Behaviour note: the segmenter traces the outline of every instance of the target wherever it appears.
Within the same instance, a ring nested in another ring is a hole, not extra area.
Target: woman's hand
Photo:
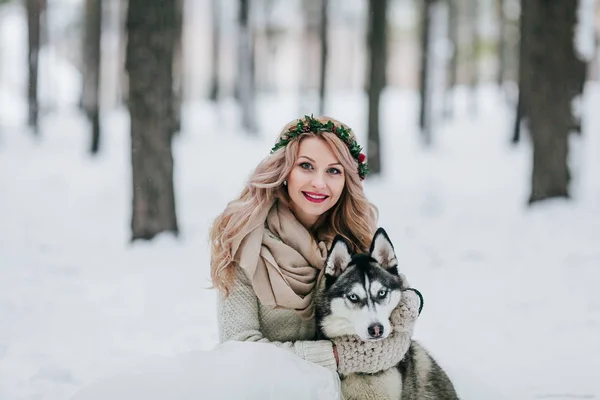
[[[339,365],[339,357],[336,345],[335,346],[335,342],[333,345],[333,349],[334,357],[336,362],[336,366]]]

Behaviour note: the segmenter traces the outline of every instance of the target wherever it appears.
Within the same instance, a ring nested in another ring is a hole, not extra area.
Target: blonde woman
[[[352,251],[366,252],[377,227],[377,211],[363,193],[362,181],[369,171],[355,136],[349,127],[334,119],[305,117],[288,123],[281,131],[270,155],[259,163],[238,198],[230,202],[211,227],[211,275],[214,286],[219,290],[218,311],[220,342],[236,341],[269,343],[291,351],[300,358],[341,374],[358,373],[374,373],[395,366],[402,358],[406,348],[393,343],[393,338],[371,343],[361,356],[349,350],[343,338],[331,340],[315,340],[316,328],[312,299],[332,240],[336,234],[344,236]],[[405,333],[394,338],[406,342],[410,339],[415,317],[412,313],[407,318]]]

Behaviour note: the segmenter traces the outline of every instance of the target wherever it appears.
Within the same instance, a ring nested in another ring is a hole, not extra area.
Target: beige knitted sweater
[[[305,321],[298,317],[295,311],[282,309],[272,309],[261,304],[254,291],[251,283],[245,271],[240,268],[236,268],[234,283],[227,297],[218,296],[218,311],[219,337],[220,343],[229,340],[265,342],[272,343],[282,348],[292,351],[302,359],[318,364],[333,371],[337,370],[336,362],[334,357],[332,342],[328,340],[310,340],[316,336],[316,325],[314,320]]]

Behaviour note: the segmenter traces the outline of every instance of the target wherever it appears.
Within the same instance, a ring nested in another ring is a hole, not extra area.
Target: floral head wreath
[[[313,132],[326,131],[336,134],[347,146],[352,156],[358,163],[358,173],[361,180],[364,180],[369,171],[368,165],[365,163],[366,157],[361,151],[363,150],[354,139],[350,129],[343,126],[337,126],[331,121],[323,123],[311,116],[305,116],[305,119],[299,119],[297,123],[281,135],[280,139],[271,150],[271,154],[280,148],[284,147],[295,138],[307,132]]]

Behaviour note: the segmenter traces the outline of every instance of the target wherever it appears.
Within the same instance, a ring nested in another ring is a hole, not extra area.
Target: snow
[[[596,29],[594,20],[597,8],[596,0],[579,0],[577,14],[577,23],[575,29],[574,39],[575,47],[579,57],[583,60],[587,62],[591,61],[594,57],[596,53],[596,49],[597,45],[596,40]]]
[[[188,382],[197,370],[199,397],[216,398],[214,377],[206,370],[181,367],[199,362],[195,355],[211,353],[218,341],[214,291],[209,289],[207,230],[210,222],[239,191],[251,168],[269,152],[279,128],[299,114],[295,92],[257,97],[260,137],[253,139],[239,133],[239,115],[231,100],[217,106],[198,100],[185,103],[182,132],[174,142],[177,209],[182,236],[163,235],[149,243],[129,243],[131,192],[129,156],[128,117],[122,108],[105,110],[102,154],[93,159],[88,156],[89,125],[76,108],[78,74],[54,53],[53,59],[57,106],[42,114],[40,139],[34,139],[25,127],[26,113],[19,45],[21,24],[13,14],[3,15],[0,27],[0,272],[0,400],[64,400],[92,387],[107,391],[106,376],[125,378],[141,367],[150,375],[136,382],[150,386],[158,382]],[[417,93],[389,89],[383,94],[382,117],[385,174],[365,180],[366,195],[380,208],[380,225],[387,230],[400,256],[402,268],[412,285],[422,292],[426,300],[415,334],[452,376],[462,399],[600,398],[600,297],[596,288],[600,278],[600,128],[600,85],[588,82],[581,104],[584,119],[583,136],[572,139],[573,198],[527,207],[532,149],[526,138],[517,148],[509,145],[513,114],[498,89],[481,85],[478,90],[460,89],[453,95],[457,109],[454,120],[437,121],[433,148],[423,150],[417,130]],[[365,144],[366,98],[359,92],[331,94],[329,114],[351,125]],[[476,95],[477,116],[468,111]],[[255,367],[273,369],[266,360]],[[46,74],[40,86],[51,85]]]

